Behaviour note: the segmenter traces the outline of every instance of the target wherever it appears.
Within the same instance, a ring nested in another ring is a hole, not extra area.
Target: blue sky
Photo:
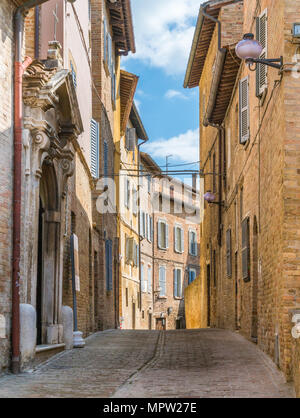
[[[150,140],[143,148],[144,152],[149,152],[159,165],[165,165],[165,157],[169,154],[173,155],[169,161],[170,166],[199,161],[199,144],[198,89],[189,90],[182,87],[188,58],[200,5],[200,0],[132,0],[132,6],[137,52],[122,60],[122,66],[125,70],[136,74],[140,77],[135,98],[142,119]],[[198,167],[194,165],[185,167],[193,169]]]

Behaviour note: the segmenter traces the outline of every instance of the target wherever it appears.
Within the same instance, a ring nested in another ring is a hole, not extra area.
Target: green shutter
[[[239,112],[240,124],[239,122],[240,128],[240,142],[241,144],[245,144],[249,139],[250,135],[249,112],[249,82],[248,75],[247,77],[240,81],[239,88]]]

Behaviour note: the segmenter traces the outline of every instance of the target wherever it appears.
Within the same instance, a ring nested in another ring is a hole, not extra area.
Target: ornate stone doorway
[[[59,270],[60,216],[57,181],[54,167],[50,160],[46,159],[42,167],[42,174],[40,182],[39,204],[38,241],[37,273],[36,288],[37,335],[37,344],[53,344],[59,342],[59,327],[58,323],[59,315],[60,296],[59,287]]]

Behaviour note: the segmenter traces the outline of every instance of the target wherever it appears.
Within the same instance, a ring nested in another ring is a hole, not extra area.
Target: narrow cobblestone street
[[[249,397],[271,397],[290,398],[295,396],[292,386],[285,383],[284,377],[276,368],[270,359],[255,346],[236,334],[221,330],[195,330],[193,331],[169,331],[165,332],[149,331],[109,331],[96,334],[89,338],[85,349],[64,352],[46,363],[34,371],[17,376],[10,375],[0,378],[0,397],[30,398],[47,397],[90,397],[137,398],[174,397],[181,398],[234,397],[238,398]]]

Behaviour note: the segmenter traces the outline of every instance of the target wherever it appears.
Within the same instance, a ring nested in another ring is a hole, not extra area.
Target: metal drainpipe
[[[22,64],[22,55],[24,20],[24,13],[31,9],[49,1],[50,0],[29,0],[21,6],[16,9],[14,20],[15,26],[14,30],[15,44],[14,84],[14,141],[13,196],[13,255],[12,278],[12,372],[16,374],[20,372],[20,249],[21,227],[21,193],[22,171],[22,142],[23,120],[22,87],[23,89],[22,80],[23,74],[26,69],[32,62],[32,58],[27,57]]]

